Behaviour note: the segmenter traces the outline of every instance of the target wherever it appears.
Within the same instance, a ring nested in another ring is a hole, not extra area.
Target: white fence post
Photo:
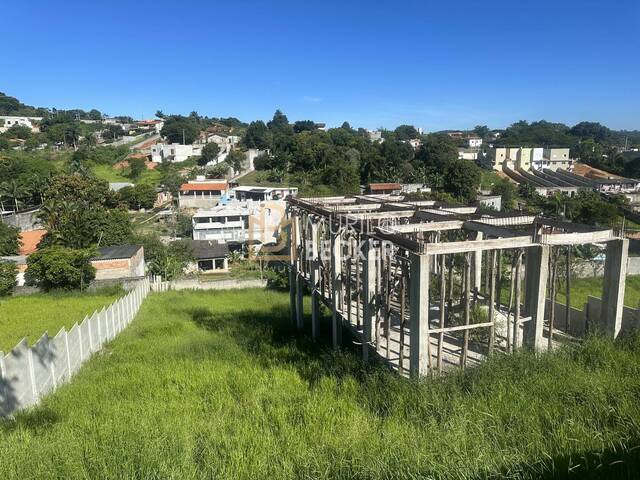
[[[71,378],[72,374],[71,360],[70,355],[68,336],[68,332],[65,328],[64,331],[64,339],[66,354],[68,372],[67,379]]]
[[[32,352],[31,348],[27,345],[27,358],[29,373],[30,382],[33,396],[35,404],[38,400],[38,392],[35,379],[35,374],[33,362]]]

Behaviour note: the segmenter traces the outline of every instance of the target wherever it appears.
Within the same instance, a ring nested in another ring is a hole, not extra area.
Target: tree
[[[0,222],[0,256],[7,256],[16,255],[19,253],[20,245],[19,229],[15,227],[8,225],[3,222]]]
[[[112,140],[114,141],[123,136],[125,132],[121,125],[115,124],[109,124],[106,128],[102,133],[102,137],[106,140]]]
[[[162,136],[166,138],[169,143],[191,144],[195,141],[199,134],[200,129],[198,123],[193,119],[180,116],[172,116],[165,119],[165,123],[160,132]]]
[[[243,138],[243,143],[246,148],[254,148],[262,150],[268,149],[271,147],[272,139],[271,133],[263,121],[254,121],[249,124]]]
[[[54,289],[69,289],[82,288],[90,284],[95,277],[95,269],[90,262],[93,251],[84,249],[73,249],[62,247],[52,247],[41,249],[27,257],[27,269],[25,275],[25,279],[28,285],[37,286],[47,291]]]
[[[300,133],[304,131],[312,131],[316,130],[316,125],[314,121],[308,120],[304,120],[300,121],[297,121],[294,123],[293,130],[296,133]]]
[[[397,140],[404,141],[416,138],[420,135],[419,134],[415,127],[410,125],[400,125],[393,131],[396,135]]]
[[[610,129],[596,122],[581,122],[571,127],[570,133],[581,140],[592,139],[599,143],[602,143],[610,138],[612,132]]]
[[[503,208],[510,209],[515,208],[516,200],[517,195],[516,188],[512,183],[505,179],[503,179],[495,183],[492,188],[491,193],[494,195],[500,195]]]
[[[445,191],[467,202],[475,200],[481,179],[481,173],[478,167],[474,164],[464,160],[460,160],[456,159],[448,164],[444,173],[443,184]]]
[[[246,160],[245,153],[237,149],[233,149],[226,157],[225,161],[234,171],[235,174],[241,172],[244,167]]]
[[[19,199],[23,198],[26,192],[24,187],[13,179],[0,184],[0,197],[6,197],[10,198],[13,202],[16,213],[19,209]]]
[[[156,117],[160,119],[164,119],[166,117],[162,110],[157,110],[155,114]]]
[[[287,116],[278,109],[274,114],[272,120],[267,123],[268,129],[274,132],[285,133],[289,133],[293,131],[289,122]]]
[[[153,207],[157,197],[157,194],[154,187],[148,184],[137,184],[139,185],[123,187],[118,192],[124,202],[128,205],[130,209],[134,209],[138,210],[142,208],[148,209]]]
[[[130,178],[135,179],[139,178],[142,173],[146,170],[146,162],[145,158],[141,157],[133,157],[128,159],[130,174],[129,173]]]
[[[26,140],[32,136],[32,132],[30,128],[26,126],[22,125],[18,125],[16,124],[9,128],[5,133],[5,137],[12,139],[21,139]]]
[[[17,265],[14,263],[0,260],[0,297],[7,296],[11,295],[16,284],[17,272]]]
[[[483,139],[487,138],[489,135],[491,131],[489,127],[485,125],[478,125],[474,127],[473,132],[479,137]]]
[[[210,142],[205,145],[202,150],[201,156],[198,162],[199,165],[204,166],[216,159],[220,151],[218,144],[214,142]]]

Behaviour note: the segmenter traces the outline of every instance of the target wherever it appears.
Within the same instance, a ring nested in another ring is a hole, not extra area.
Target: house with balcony
[[[205,179],[201,176],[180,186],[178,201],[179,208],[183,209],[190,208],[211,208],[217,206],[221,197],[227,193],[229,189],[228,181],[224,179]]]
[[[248,186],[237,186],[231,192],[232,196],[234,196],[237,201],[264,201],[283,200],[288,196],[297,196],[298,191],[298,187],[270,187]]]
[[[239,204],[231,206],[219,206],[207,209],[200,210],[194,214],[192,218],[193,240],[205,240],[214,241],[222,243],[246,243],[249,239],[249,225],[250,209],[245,205]]]

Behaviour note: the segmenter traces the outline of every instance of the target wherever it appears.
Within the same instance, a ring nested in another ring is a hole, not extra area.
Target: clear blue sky
[[[640,0],[476,1],[243,1],[101,1],[3,1],[0,66],[0,90],[35,106],[97,108],[108,113],[150,117],[159,109],[167,113],[188,113],[193,110],[212,116],[235,116],[245,121],[270,118],[277,107],[283,110],[291,120],[312,119],[336,126],[346,119],[354,126],[392,128],[404,122],[430,130],[466,128],[482,123],[498,129],[520,119],[557,121],[573,124],[583,120],[599,121],[613,128],[640,129]]]

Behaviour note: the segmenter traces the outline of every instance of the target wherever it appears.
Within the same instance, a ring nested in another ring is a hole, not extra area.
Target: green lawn
[[[65,292],[11,297],[0,301],[0,350],[7,352],[17,344],[23,337],[27,337],[30,344],[35,343],[46,330],[52,337],[64,326],[69,329],[76,321],[81,322],[85,316],[109,304],[122,295],[121,289],[109,288],[100,290],[94,293]]]
[[[584,478],[586,472],[605,479],[620,473],[632,478],[633,468],[640,468],[640,339],[617,345],[593,338],[576,349],[541,355],[521,354],[514,357],[497,357],[480,368],[418,383],[398,378],[380,365],[364,366],[353,352],[332,353],[328,346],[312,344],[307,334],[297,335],[288,326],[288,294],[264,290],[216,292],[172,292],[150,295],[133,324],[84,366],[72,382],[44,400],[41,405],[0,426],[0,478],[173,478],[188,479],[211,478],[248,479],[339,478],[351,479],[408,478],[563,478],[571,471],[574,478]]]
[[[161,176],[160,172],[153,170],[145,170],[138,179],[134,180],[124,174],[126,171],[115,169],[110,165],[102,164],[95,164],[91,166],[91,171],[96,177],[112,183],[118,182],[143,183],[154,185],[158,184]]]
[[[571,288],[571,305],[577,308],[582,308],[586,302],[588,296],[602,297],[603,277],[590,278],[572,279]],[[640,307],[640,275],[626,276],[625,299],[624,304],[629,307],[636,308]],[[559,293],[556,299],[564,304],[565,296],[565,291],[564,284],[561,284]]]

